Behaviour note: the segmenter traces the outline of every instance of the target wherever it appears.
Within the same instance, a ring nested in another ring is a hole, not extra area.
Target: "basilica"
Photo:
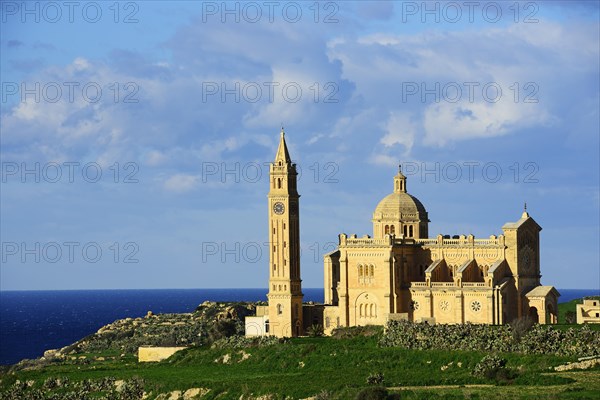
[[[481,238],[465,235],[429,237],[428,227],[429,219],[425,206],[407,191],[407,179],[400,169],[389,183],[393,191],[378,203],[372,215],[373,234],[363,236],[340,234],[338,248],[324,256],[324,304],[304,304],[301,286],[299,229],[300,223],[296,165],[292,163],[282,130],[275,160],[271,163],[268,200],[269,214],[269,241],[270,245],[268,306],[258,306],[256,316],[246,318],[246,336],[272,335],[280,337],[302,336],[311,325],[320,325],[328,335],[334,328],[364,325],[383,325],[390,320],[407,320],[417,322],[453,324],[459,323],[506,324],[517,318],[528,316],[538,323],[556,323],[558,292],[553,286],[541,286],[539,234],[542,229],[525,209],[518,221],[506,223],[502,228],[502,234]]]

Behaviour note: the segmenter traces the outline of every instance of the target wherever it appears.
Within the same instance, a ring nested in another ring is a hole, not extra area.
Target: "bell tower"
[[[303,295],[301,289],[300,266],[299,215],[299,195],[297,191],[297,174],[296,165],[292,163],[285,140],[285,134],[282,127],[278,150],[274,161],[270,166],[270,188],[268,196],[269,216],[269,290],[268,294],[269,334],[278,337],[287,337],[303,335],[302,306]]]

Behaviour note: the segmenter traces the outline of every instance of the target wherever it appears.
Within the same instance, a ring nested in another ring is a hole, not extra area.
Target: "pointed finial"
[[[527,204],[525,201],[524,206],[524,210],[521,217],[523,219],[525,219],[529,217],[529,215],[527,211]]]
[[[399,164],[399,172],[402,173],[402,166],[403,165]]]
[[[284,126],[282,122],[281,125],[281,135],[284,136],[285,134],[284,130]]]

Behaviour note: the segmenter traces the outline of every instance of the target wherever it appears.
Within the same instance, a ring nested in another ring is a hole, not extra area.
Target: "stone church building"
[[[540,323],[556,323],[558,292],[553,286],[541,286],[539,234],[542,228],[525,210],[518,221],[506,223],[502,228],[502,234],[479,239],[471,235],[428,237],[428,214],[424,205],[407,191],[407,179],[400,170],[393,178],[393,191],[379,202],[372,215],[373,235],[363,236],[340,234],[338,248],[324,256],[324,304],[303,304],[300,269],[299,210],[299,196],[296,185],[297,175],[296,166],[291,161],[282,129],[278,151],[270,169],[270,188],[268,196],[270,253],[268,306],[258,307],[256,316],[245,319],[247,336],[272,335],[280,337],[303,335],[308,327],[319,323],[327,334],[337,327],[365,325],[383,325],[389,320],[403,319],[416,322],[504,324],[525,315]]]

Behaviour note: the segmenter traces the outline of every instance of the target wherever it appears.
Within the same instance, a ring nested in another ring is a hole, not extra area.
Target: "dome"
[[[398,234],[408,238],[426,238],[428,234],[428,215],[426,210],[422,203],[415,197],[407,193],[406,188],[406,176],[403,175],[400,168],[398,173],[394,178],[394,188],[393,192],[385,197],[380,201],[375,209],[373,216],[373,226],[374,238],[384,238],[389,234],[391,235]]]
[[[427,213],[422,203],[415,197],[405,192],[394,192],[383,198],[376,207],[374,214],[386,219],[391,218],[398,220],[405,219],[401,217],[407,217],[413,220],[427,220]]]

